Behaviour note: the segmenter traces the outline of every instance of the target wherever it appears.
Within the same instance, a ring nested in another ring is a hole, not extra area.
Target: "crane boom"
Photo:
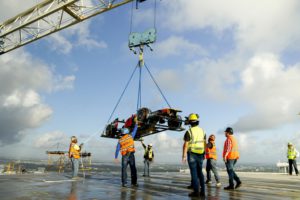
[[[0,55],[8,52],[46,36],[83,21],[89,18],[128,3],[134,0],[46,0],[42,2],[14,17],[0,24]]]

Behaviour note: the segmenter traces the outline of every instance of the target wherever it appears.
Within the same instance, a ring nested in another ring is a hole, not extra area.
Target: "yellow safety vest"
[[[288,148],[288,159],[294,160],[296,157],[296,152],[294,148]]]
[[[188,143],[188,151],[191,152],[199,154],[203,154],[205,149],[204,150],[205,142],[205,138],[204,140],[205,134],[203,130],[203,129],[197,126],[193,127],[191,127],[188,131],[188,132],[190,135],[190,141]]]
[[[144,157],[147,157],[148,154],[148,158],[150,161],[153,157],[153,152],[152,148],[149,150],[148,151],[148,147],[145,151]]]

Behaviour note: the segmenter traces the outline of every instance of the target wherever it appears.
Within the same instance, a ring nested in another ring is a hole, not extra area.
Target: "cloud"
[[[156,76],[156,78],[160,86],[162,86],[163,89],[167,91],[179,91],[183,89],[182,86],[182,84],[180,80],[181,78],[178,72],[174,70],[170,69],[163,69],[165,70],[161,70]]]
[[[66,147],[68,144],[70,139],[69,138],[66,134],[60,131],[55,131],[47,133],[37,138],[34,142],[34,146],[37,148],[44,148],[42,149],[49,148],[56,148],[60,146]]]
[[[250,131],[258,129],[267,129],[277,127],[278,125],[295,122],[298,118],[297,114],[300,109],[299,100],[300,102],[300,94],[298,88],[300,84],[300,64],[292,66],[286,66],[282,63],[280,61],[278,57],[272,54],[260,54],[254,56],[249,62],[246,68],[241,72],[241,80],[242,84],[240,92],[242,97],[251,103],[256,109],[254,112],[240,118],[233,126],[237,128],[241,131]]]
[[[90,27],[91,21],[85,21],[71,27],[60,32],[55,33],[50,35],[47,39],[50,44],[51,42],[51,47],[53,51],[57,51],[61,53],[66,54],[70,53],[73,48],[80,47],[84,47],[90,50],[94,48],[107,48],[107,44],[103,41],[98,41],[92,38],[90,31]]]
[[[41,126],[52,115],[53,111],[48,105],[44,103],[40,95],[40,92],[50,92],[56,90],[69,89],[73,87],[74,76],[69,76],[65,77],[58,75],[51,71],[47,65],[39,60],[35,59],[29,54],[19,49],[11,53],[2,55],[0,58],[0,135],[0,145],[7,145],[21,141],[25,137],[27,130]]]
[[[193,43],[189,41],[183,37],[175,36],[170,36],[170,37],[163,41],[156,44],[155,49],[155,55],[159,57],[178,56],[184,57],[186,56],[190,57],[195,56],[202,56],[207,54],[206,50],[203,48],[198,44]]]
[[[234,33],[234,38],[240,48],[245,49],[259,51],[270,51],[279,52],[290,46],[299,49],[300,36],[299,35],[300,28],[297,26],[293,26],[300,20],[300,14],[298,11],[300,6],[300,2],[296,0],[287,1],[283,0],[276,1],[276,5],[272,0],[267,0],[263,2],[254,2],[250,0],[242,1],[234,0],[230,0],[221,5],[218,0],[208,1],[191,0],[187,4],[185,0],[177,0],[176,3],[170,2],[162,2],[164,10],[159,18],[165,19],[164,22],[164,26],[179,32],[194,30],[202,30],[206,28],[211,28],[214,34],[221,34],[228,30],[232,30]]]

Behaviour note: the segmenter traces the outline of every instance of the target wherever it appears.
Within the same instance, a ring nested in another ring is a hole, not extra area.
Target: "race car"
[[[138,125],[138,129],[136,135],[134,139],[137,140],[141,139],[143,137],[154,134],[164,131],[168,130],[175,131],[183,131],[182,125],[183,121],[180,115],[178,115],[179,110],[171,108],[166,108],[158,110],[153,112],[148,108],[142,108],[137,111],[137,114],[134,114],[126,120],[119,120],[117,117],[114,121],[107,125],[104,131],[100,137],[113,138],[117,139],[121,137],[121,128],[127,128],[132,131],[134,124],[134,118],[137,117]]]

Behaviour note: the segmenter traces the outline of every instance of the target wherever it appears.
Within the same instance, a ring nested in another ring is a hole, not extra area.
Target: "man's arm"
[[[232,145],[231,140],[227,139],[226,138],[225,145],[224,149],[225,147],[224,151],[225,153],[223,158],[224,162],[227,162],[227,157],[232,148]]]
[[[184,163],[185,163],[187,159],[187,157],[186,159],[188,147],[188,143],[186,140],[183,145],[182,161]]]
[[[119,158],[118,157],[118,156],[120,149],[120,144],[119,141],[116,147],[115,155],[115,159]]]
[[[134,139],[136,135],[137,132],[138,124],[136,123],[132,132],[132,138]]]
[[[146,145],[142,142],[144,141],[141,141],[143,148],[146,149]]]

